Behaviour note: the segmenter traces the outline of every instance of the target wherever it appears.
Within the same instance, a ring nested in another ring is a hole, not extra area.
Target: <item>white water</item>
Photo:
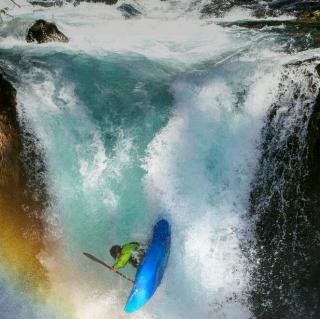
[[[82,251],[87,250],[111,263],[107,250],[112,244],[130,241],[147,241],[151,234],[152,224],[159,215],[166,215],[172,223],[172,250],[168,268],[163,283],[150,303],[131,317],[144,319],[159,318],[175,319],[212,318],[240,319],[252,317],[246,301],[250,268],[240,247],[250,227],[246,219],[250,184],[258,158],[257,146],[264,117],[276,94],[281,60],[284,56],[274,42],[253,31],[226,29],[199,19],[197,11],[184,12],[190,2],[161,2],[154,0],[138,2],[144,17],[134,20],[124,20],[114,7],[84,4],[77,7],[58,8],[27,14],[10,22],[0,30],[3,40],[1,46],[8,55],[0,58],[6,69],[18,75],[17,83],[19,107],[25,114],[47,152],[48,185],[53,201],[48,217],[51,239],[56,243],[39,256],[48,270],[55,302],[72,306],[74,318],[126,318],[123,309],[130,287],[112,274],[82,257]],[[57,22],[59,28],[71,39],[69,44],[26,44],[24,40],[25,28],[37,17]],[[127,270],[128,275],[134,276],[133,270]]]

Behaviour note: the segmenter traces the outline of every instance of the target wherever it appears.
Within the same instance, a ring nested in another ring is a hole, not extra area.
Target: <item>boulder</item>
[[[129,19],[135,17],[140,16],[142,13],[139,11],[133,6],[129,4],[125,4],[120,5],[117,9],[122,12],[122,14],[125,18]]]
[[[59,42],[67,42],[69,41],[68,37],[64,35],[61,31],[59,31],[57,27],[54,23],[48,22],[44,20],[37,20],[29,29],[27,33],[26,40],[28,42],[35,42],[39,43],[54,42],[54,41]]]

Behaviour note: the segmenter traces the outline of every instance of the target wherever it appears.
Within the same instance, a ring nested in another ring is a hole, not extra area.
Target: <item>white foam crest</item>
[[[213,25],[201,25],[201,22],[184,18],[166,21],[146,18],[137,20],[121,20],[117,19],[100,21],[95,21],[93,29],[86,25],[83,31],[81,26],[72,27],[65,25],[66,34],[69,34],[71,39],[70,46],[72,50],[86,50],[86,52],[95,52],[99,54],[103,54],[109,52],[132,52],[144,55],[153,59],[160,59],[165,60],[169,63],[173,61],[187,63],[197,62],[216,55],[222,53],[228,45],[235,46],[233,45],[242,46],[238,43],[231,43],[220,27]],[[109,33],[107,30],[113,30]]]
[[[183,62],[188,64],[200,62],[216,56],[228,50],[235,50],[248,44],[231,35],[222,28],[214,24],[209,24],[192,16],[179,17],[168,19],[144,17],[135,19],[124,19],[116,7],[99,4],[91,4],[83,3],[79,7],[67,6],[62,8],[48,9],[40,13],[36,11],[30,15],[24,15],[11,21],[0,28],[0,32],[3,37],[2,46],[6,48],[21,48],[39,54],[52,51],[83,52],[105,56],[111,52],[124,53],[132,52],[143,55],[153,59],[161,59],[171,63]],[[48,43],[39,45],[25,42],[25,35],[28,28],[36,18],[55,22],[60,30],[70,38],[70,42],[66,44],[62,43]]]
[[[196,9],[200,7],[200,0],[197,6],[193,0],[177,1],[170,1],[146,0],[142,0],[138,2],[145,8],[146,15],[151,18],[172,19],[187,15],[192,16],[198,16],[198,10]]]

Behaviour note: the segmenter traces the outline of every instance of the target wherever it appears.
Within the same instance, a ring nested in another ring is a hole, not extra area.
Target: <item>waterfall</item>
[[[315,61],[295,63],[313,56],[315,51],[298,52],[305,44],[294,48],[286,43],[289,36],[282,27],[261,30],[218,26],[221,21],[253,19],[248,11],[237,9],[222,19],[201,18],[201,8],[210,1],[121,1],[115,6],[87,3],[37,10],[27,7],[13,19],[8,19],[0,28],[0,68],[16,88],[19,120],[24,129],[25,143],[34,142],[39,146],[23,153],[28,168],[35,169],[37,187],[46,187],[49,202],[41,216],[46,225],[42,250],[35,257],[46,271],[47,283],[32,290],[21,283],[16,272],[1,264],[0,273],[0,303],[6,310],[3,319],[26,318],[122,319],[128,317],[123,311],[130,289],[127,283],[111,272],[83,257],[82,252],[86,250],[110,264],[114,262],[108,252],[112,245],[135,241],[148,244],[155,219],[165,215],[172,225],[172,248],[168,266],[162,283],[151,301],[133,316],[140,319],[193,319],[306,318],[316,318],[319,310],[314,306],[319,295],[317,283],[319,235],[314,212],[317,206],[317,195],[310,185],[317,185],[313,162],[317,136],[310,133],[310,127],[317,127],[317,118],[314,114],[319,84]],[[60,30],[70,38],[69,43],[25,43],[26,30],[37,18],[55,22]],[[129,20],[118,7],[125,3],[133,6],[142,14]],[[128,266],[123,272],[134,279],[135,270]],[[41,159],[33,166],[33,152],[39,152]],[[38,170],[34,167],[43,163],[45,168]],[[26,229],[24,235],[31,236],[32,230]]]

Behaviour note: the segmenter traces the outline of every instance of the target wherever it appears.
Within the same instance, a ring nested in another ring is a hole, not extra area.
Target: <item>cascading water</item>
[[[257,253],[252,222],[248,217],[251,188],[259,161],[260,151],[257,147],[268,109],[279,99],[278,88],[283,64],[295,57],[288,56],[288,47],[283,44],[283,35],[239,28],[222,28],[211,21],[199,19],[200,1],[131,1],[143,14],[137,19],[124,19],[117,7],[83,3],[76,7],[70,6],[23,14],[5,24],[0,31],[0,66],[17,88],[18,108],[21,120],[31,128],[41,144],[46,164],[45,181],[51,202],[44,216],[47,223],[45,249],[37,256],[47,271],[49,286],[28,297],[28,289],[16,286],[13,279],[8,280],[5,268],[0,274],[4,281],[0,305],[6,305],[5,319],[33,317],[38,318],[126,318],[123,309],[130,287],[112,273],[84,258],[81,252],[88,251],[110,263],[114,262],[107,252],[111,245],[131,241],[148,242],[154,221],[160,216],[165,215],[172,223],[172,249],[168,268],[161,286],[151,302],[133,316],[140,319],[163,318],[173,319],[214,318],[238,319],[254,317],[258,313],[252,305],[251,293],[256,284],[251,277],[256,268],[250,258]],[[53,20],[71,40],[68,44],[25,44],[25,29],[37,18]],[[235,11],[231,18],[240,20],[244,13]],[[126,269],[127,275],[134,277],[133,269]],[[249,248],[246,242],[253,242]]]
[[[318,226],[313,214],[318,212],[318,196],[314,197],[313,193],[317,192],[312,180],[315,176],[311,165],[314,150],[310,141],[313,133],[310,127],[314,121],[314,109],[319,107],[316,99],[319,88],[319,76],[315,68],[319,61],[315,60],[304,63],[289,64],[284,69],[278,91],[278,97],[269,111],[266,124],[263,130],[261,163],[253,187],[251,198],[251,205],[252,214],[257,218],[256,229],[257,246],[255,259],[259,261],[258,269],[253,278],[255,289],[254,298],[263,300],[263,304],[255,303],[256,311],[259,316],[266,316],[278,318],[315,318],[319,316],[319,291],[318,287],[319,261],[318,251],[320,246]]]

